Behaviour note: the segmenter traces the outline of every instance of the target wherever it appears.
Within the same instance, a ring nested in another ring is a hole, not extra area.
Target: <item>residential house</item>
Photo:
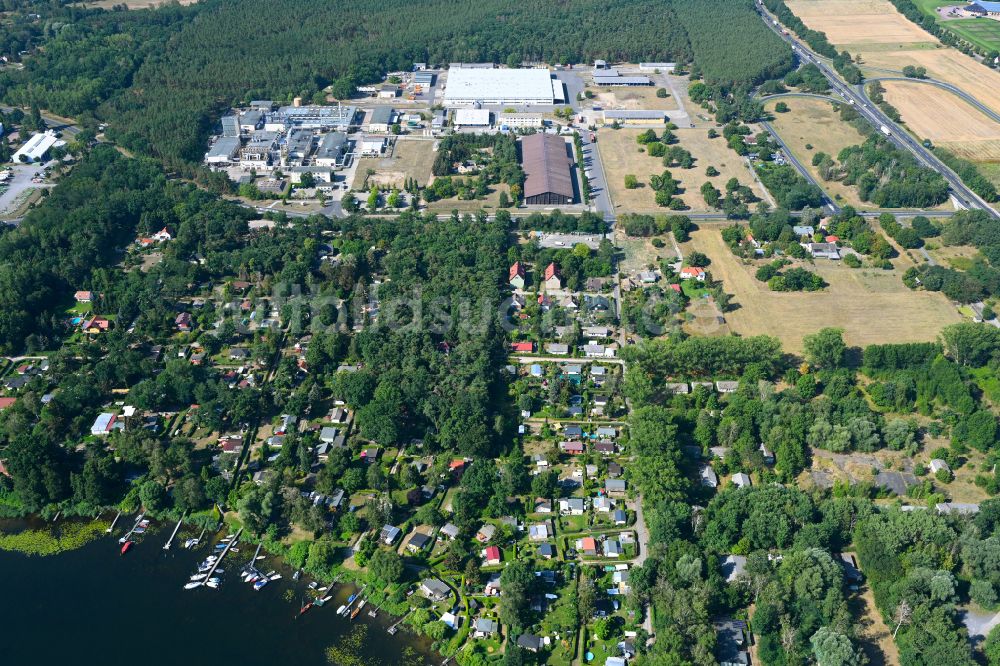
[[[563,433],[566,437],[583,437],[583,432],[582,427],[574,425],[564,426]]]
[[[297,416],[285,414],[280,417],[279,423],[274,430],[275,434],[285,435],[294,430],[295,425],[297,422]]]
[[[378,458],[380,454],[380,447],[369,447],[362,450],[360,456],[361,460],[369,464],[375,462]]]
[[[534,342],[516,342],[511,344],[511,348],[513,352],[522,353],[534,353]]]
[[[501,553],[499,548],[495,546],[488,546],[483,552],[484,563],[488,566],[495,566],[501,564]]]
[[[175,325],[178,330],[182,332],[190,332],[192,329],[192,318],[190,313],[186,312],[180,312],[175,319]]]
[[[561,343],[548,343],[545,347],[547,353],[553,355],[567,355],[569,352],[569,346],[565,344]]]
[[[713,468],[709,465],[705,464],[700,468],[699,473],[701,480],[701,485],[712,488],[717,488],[718,484],[718,478]]]
[[[450,588],[443,582],[435,578],[427,578],[422,581],[419,588],[421,593],[427,598],[436,602],[441,601],[450,596],[451,592]]]
[[[539,364],[532,364],[529,370],[529,374],[533,377],[543,377],[544,373],[543,367]]]
[[[604,440],[594,444],[594,450],[603,455],[612,455],[617,452],[615,442]]]
[[[413,553],[418,553],[424,549],[431,542],[431,538],[429,535],[419,532],[414,532],[411,536],[407,544],[407,550]]]
[[[112,413],[101,413],[95,420],[91,428],[91,435],[100,436],[108,435],[114,428],[116,420],[116,415]]]
[[[546,290],[557,290],[562,288],[562,280],[558,268],[555,263],[551,263],[544,269],[543,283]]]
[[[440,535],[450,540],[453,540],[458,537],[460,531],[458,527],[451,523],[446,523],[440,530]]]
[[[584,557],[596,557],[599,553],[596,539],[593,537],[585,537],[578,540],[576,544],[577,549]]]
[[[716,643],[716,657],[720,666],[747,666],[750,662],[747,651],[746,628],[746,622],[729,619],[714,623],[717,638]]]
[[[703,282],[706,278],[706,273],[704,268],[687,266],[689,267],[683,267],[680,272],[680,279],[684,280],[693,279]]]
[[[679,395],[688,394],[690,391],[689,384],[685,382],[664,383],[667,391],[674,395]]]
[[[496,634],[499,627],[497,622],[490,618],[477,618],[473,625],[473,636],[477,638],[484,638],[492,636]]]
[[[733,475],[731,480],[733,484],[740,488],[750,487],[752,485],[750,477],[746,474],[741,472]]]
[[[621,543],[615,539],[606,539],[603,545],[604,555],[607,557],[620,557],[623,553],[623,549]]]
[[[380,532],[379,540],[386,545],[393,545],[396,540],[401,536],[401,528],[390,525],[384,525]]]
[[[542,638],[532,634],[522,634],[516,639],[516,644],[520,647],[533,653],[536,653],[543,648],[544,642]]]
[[[761,452],[763,462],[767,465],[773,465],[775,462],[775,458],[773,453],[768,449],[764,443],[761,443],[758,450]]]
[[[721,564],[722,573],[727,582],[733,582],[745,571],[747,558],[739,555],[728,555],[723,560]]]
[[[85,290],[80,290],[75,292],[74,297],[77,303],[88,303],[92,302],[93,298],[93,292]]]
[[[539,541],[546,540],[550,537],[551,531],[547,522],[543,522],[529,526],[529,540],[534,541]]]
[[[600,496],[593,499],[593,508],[595,512],[606,513],[611,511],[614,503],[610,498],[604,496]]]
[[[739,387],[739,381],[717,381],[715,384],[717,392],[727,394],[736,392]]]
[[[496,532],[496,526],[492,524],[488,523],[482,526],[477,533],[476,536],[477,541],[484,543],[489,542],[494,536]]]
[[[559,499],[560,513],[564,515],[582,515],[585,511],[585,502],[583,498],[564,498],[566,499]]]
[[[824,258],[832,260],[839,260],[841,256],[838,248],[836,242],[824,242],[820,243],[800,243],[809,253],[812,258]]]
[[[941,459],[936,458],[929,461],[929,466],[931,473],[936,475],[938,472],[943,471],[951,473],[951,469],[947,462]]]
[[[336,428],[331,426],[324,426],[320,432],[320,441],[324,443],[331,444],[336,440],[338,432]]]
[[[615,462],[608,463],[608,476],[611,478],[616,478],[620,477],[623,471],[621,465]]]
[[[552,559],[555,555],[555,547],[550,543],[546,542],[538,545],[537,553],[541,558],[546,559]]]
[[[536,502],[534,508],[534,513],[552,513],[552,503],[550,499],[539,498]]]
[[[605,482],[605,490],[609,495],[616,496],[624,495],[626,488],[626,482],[622,479],[607,479]]]
[[[579,441],[564,441],[559,444],[560,450],[571,455],[579,455],[584,453],[585,445]]]
[[[526,274],[524,266],[521,262],[516,262],[510,267],[509,276],[509,284],[516,289],[523,289],[525,286],[525,282]]]
[[[616,509],[613,513],[613,520],[616,525],[622,526],[627,524],[627,514],[625,510],[620,509]]]
[[[608,426],[600,426],[595,430],[597,437],[608,438],[613,438],[617,437],[617,431],[614,427]]]

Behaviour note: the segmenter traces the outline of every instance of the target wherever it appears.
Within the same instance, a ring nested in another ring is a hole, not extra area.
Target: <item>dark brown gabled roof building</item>
[[[571,169],[572,161],[569,156],[567,142],[560,136],[549,134],[532,134],[521,139],[522,165],[526,175],[523,193],[525,203],[537,205],[572,204],[575,199]]]

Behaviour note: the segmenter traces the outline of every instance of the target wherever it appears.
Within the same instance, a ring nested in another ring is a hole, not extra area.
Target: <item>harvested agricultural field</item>
[[[907,19],[885,0],[787,0],[786,5],[812,29],[825,32],[830,42],[838,46],[847,45],[915,44],[925,42],[936,42],[935,38]],[[853,53],[859,49],[849,49]]]
[[[829,40],[839,49],[846,49],[853,55],[862,57],[862,64],[899,71],[906,65],[926,67],[929,76],[952,84],[961,88],[1000,113],[1000,73],[951,48],[944,47],[935,37],[907,19],[887,0],[789,0],[788,7],[812,29],[826,32]],[[913,107],[898,107],[905,119]]]
[[[601,129],[598,133],[598,147],[616,212],[671,212],[655,203],[655,193],[649,185],[651,175],[660,175],[665,169],[661,159],[639,151],[640,147],[635,138],[646,130],[636,129]],[[700,193],[700,186],[710,180],[718,189],[723,190],[727,181],[734,176],[741,184],[750,185],[758,198],[764,195],[743,159],[729,148],[722,136],[708,140],[706,129],[682,128],[674,131],[680,146],[688,150],[696,160],[692,169],[674,167],[669,170],[684,191],[679,196],[693,211],[710,212]],[[624,188],[624,177],[628,174],[635,175],[642,186],[631,190]],[[719,171],[719,175],[709,178],[705,172],[709,165]],[[656,128],[657,135],[662,135],[662,128]]]
[[[683,247],[686,254],[694,249],[704,253],[712,260],[709,269],[713,278],[722,281],[724,290],[733,295],[733,309],[724,315],[733,332],[747,336],[764,334],[778,337],[787,351],[801,352],[803,336],[825,327],[839,327],[845,329],[845,340],[851,345],[935,340],[942,327],[963,320],[956,308],[941,293],[910,291],[901,281],[902,268],[911,264],[904,258],[894,260],[900,264],[896,270],[852,269],[839,262],[820,260],[806,268],[819,274],[829,285],[824,291],[792,293],[770,291],[765,283],[756,280],[754,273],[759,262],[743,264],[722,241],[720,225],[703,224]]]
[[[856,188],[837,181],[825,181],[820,177],[818,168],[812,165],[812,157],[821,151],[836,159],[840,151],[847,147],[860,144],[866,137],[848,123],[842,120],[831,103],[820,99],[800,98],[782,98],[765,103],[765,109],[772,112],[774,117],[769,123],[798,159],[813,175],[831,197],[838,201],[861,207],[870,206],[859,200]],[[774,108],[780,100],[788,106],[789,112],[773,114]]]

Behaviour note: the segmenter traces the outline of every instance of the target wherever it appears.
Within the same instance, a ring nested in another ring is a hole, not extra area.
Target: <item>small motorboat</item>
[[[149,519],[146,519],[139,521],[138,526],[139,527],[144,529],[149,527],[150,523]]]
[[[207,573],[200,573],[190,577],[191,582],[192,581],[200,581],[206,578],[207,577]]]
[[[360,606],[351,611],[350,618],[352,620],[359,614],[361,610]]]
[[[218,589],[219,585],[219,582],[214,582],[210,580],[204,584],[213,589]]]
[[[300,608],[300,615],[302,615],[312,608],[313,604],[313,602],[309,602]]]
[[[317,581],[313,581],[309,583],[308,587],[313,590],[317,589],[318,585]]]
[[[186,549],[190,549],[199,543],[197,538],[190,538],[184,541],[183,547]]]
[[[213,576],[212,578],[209,578],[208,582],[211,583],[213,582],[217,584],[221,582],[221,579],[217,577]]]
[[[273,570],[269,572],[263,577],[269,578],[275,574],[276,572],[277,571]]]
[[[132,547],[134,542],[130,541],[125,541],[121,548],[120,553],[121,555],[125,555]]]
[[[336,611],[338,615],[343,615],[344,611],[345,611],[346,607],[345,605],[341,605]]]
[[[258,591],[266,586],[269,581],[266,577],[262,579],[258,580],[253,583],[253,590]]]
[[[281,574],[277,573],[275,573],[267,577],[270,581],[274,581],[282,578]]]
[[[255,560],[259,561],[260,560],[264,560],[266,556],[262,555],[260,555],[256,557]]]
[[[299,569],[294,572],[292,577],[293,581],[297,581],[300,579],[301,575],[301,569]]]
[[[184,585],[184,589],[194,589],[203,585],[205,583],[199,582],[190,582]]]
[[[246,581],[247,583],[252,584],[256,583],[260,579],[258,575],[254,574],[247,578]]]

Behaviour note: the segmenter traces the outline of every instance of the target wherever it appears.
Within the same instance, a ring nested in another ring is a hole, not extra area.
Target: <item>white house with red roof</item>
[[[516,262],[510,267],[509,276],[509,284],[516,289],[523,289],[525,285],[525,278],[526,274],[524,266],[521,262]]]
[[[562,280],[558,268],[554,262],[545,267],[543,282],[546,289],[557,290],[562,288]]]
[[[704,281],[706,276],[705,270],[700,267],[694,267],[691,266],[687,267],[683,267],[680,272],[680,277],[682,280],[693,279],[700,281]]]

